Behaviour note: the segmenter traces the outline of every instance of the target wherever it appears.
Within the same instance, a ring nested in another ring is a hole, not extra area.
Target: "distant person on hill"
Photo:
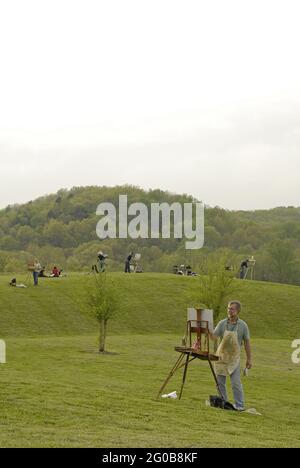
[[[252,368],[252,364],[250,340],[250,335],[248,325],[243,320],[239,319],[239,314],[241,310],[241,304],[238,300],[229,302],[227,312],[228,318],[220,321],[214,331],[209,337],[216,342],[219,338],[222,340],[216,353],[219,357],[219,361],[215,362],[215,370],[219,386],[223,399],[227,402],[226,377],[230,375],[232,389],[235,402],[235,409],[242,412],[245,408],[244,394],[240,374],[240,356],[242,343],[244,346],[247,359],[245,373]]]
[[[246,276],[249,266],[249,259],[244,260],[241,264],[240,269],[240,279],[242,279],[242,280],[246,278]]]
[[[105,272],[105,261],[107,257],[108,256],[102,253],[104,252],[100,251],[98,253],[99,272],[102,273],[100,272]]]
[[[48,277],[45,273],[46,268],[47,267],[43,266],[39,274],[39,278],[44,278]]]
[[[55,265],[52,271],[51,277],[57,278],[60,277],[60,271]]]
[[[25,288],[28,286],[24,286],[26,285],[19,283],[21,284],[17,284],[17,279],[15,278],[13,278],[9,284],[10,286],[18,288]]]
[[[42,267],[40,263],[37,259],[35,259],[33,265],[33,274],[34,286],[38,286],[38,279],[40,272],[42,269]]]
[[[125,273],[130,273],[130,263],[134,254],[132,251],[127,257],[125,263]]]

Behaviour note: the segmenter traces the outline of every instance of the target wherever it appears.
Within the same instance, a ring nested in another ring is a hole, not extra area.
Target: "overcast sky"
[[[188,193],[212,206],[217,205],[231,209],[252,209],[291,205],[300,206],[299,178],[300,160],[300,122],[299,1],[236,0],[50,0],[11,0],[0,3],[0,140],[1,174],[0,208],[16,202],[21,203],[59,189],[76,185],[105,185],[134,184],[146,188],[159,188],[180,193]]]

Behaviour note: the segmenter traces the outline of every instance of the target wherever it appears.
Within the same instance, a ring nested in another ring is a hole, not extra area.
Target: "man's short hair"
[[[236,307],[239,313],[241,311],[242,307],[242,305],[240,301],[234,300],[235,301],[230,301],[228,305],[230,306],[232,305],[236,305]]]

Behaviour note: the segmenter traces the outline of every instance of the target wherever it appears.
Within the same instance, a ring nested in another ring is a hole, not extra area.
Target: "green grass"
[[[173,347],[180,343],[185,321],[185,310],[197,286],[197,278],[183,278],[170,275],[137,275],[127,276],[115,274],[115,278],[124,294],[124,312],[111,326],[107,345],[111,354],[99,355],[97,351],[97,323],[78,304],[76,298],[83,297],[81,274],[58,280],[43,280],[38,288],[31,287],[26,290],[16,290],[7,286],[8,277],[0,277],[0,337],[7,341],[7,363],[0,366],[0,385],[1,389],[0,446],[7,447],[224,447],[300,447],[300,419],[299,398],[300,366],[291,363],[291,340],[300,337],[299,315],[300,288],[266,283],[239,283],[240,290],[238,294],[245,306],[243,316],[251,327],[254,362],[249,378],[244,380],[247,407],[255,407],[263,416],[229,412],[205,407],[205,399],[216,392],[207,362],[191,362],[182,400],[156,400],[156,394],[178,356]],[[165,391],[180,390],[181,375],[180,371],[170,382]]]
[[[205,400],[209,394],[215,394],[214,384],[206,362],[196,362],[191,364],[182,400],[156,400],[156,394],[178,355],[172,349],[178,337],[174,335],[126,335],[109,338],[109,349],[117,354],[98,355],[95,351],[95,342],[90,336],[54,337],[27,339],[12,338],[7,341],[8,351],[8,363],[1,368],[1,411],[0,438],[2,447],[55,447],[222,447],[286,447],[299,446],[299,386],[300,369],[290,364],[290,343],[285,341],[256,340],[254,358],[256,365],[248,379],[244,382],[248,406],[255,407],[263,416],[227,412],[205,407]],[[179,372],[169,384],[166,391],[179,390],[181,377]]]
[[[56,279],[41,279],[38,288],[31,286],[24,290],[7,287],[10,277],[4,276],[0,277],[0,301],[1,305],[0,326],[1,336],[30,336],[51,335],[60,336],[78,334],[95,333],[97,325],[94,319],[89,315],[87,307],[79,307],[84,301],[84,281],[88,279],[86,275],[75,274],[66,278]],[[185,326],[186,308],[194,306],[197,295],[198,279],[165,274],[147,274],[137,275],[111,274],[121,291],[122,298],[122,312],[117,320],[111,322],[110,329],[113,334],[139,333],[144,334],[165,332],[182,334]],[[300,327],[300,287],[268,283],[236,281],[237,291],[235,295],[244,305],[242,316],[250,326],[253,336],[264,338],[299,339]],[[26,282],[26,277],[18,276],[18,282]]]

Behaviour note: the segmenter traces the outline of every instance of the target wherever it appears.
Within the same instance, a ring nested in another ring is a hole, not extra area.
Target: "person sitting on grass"
[[[45,274],[46,267],[44,266],[43,266],[39,274],[39,278],[45,278],[49,277]]]
[[[60,277],[60,271],[55,265],[52,271],[51,277],[53,278],[57,278]]]
[[[9,284],[10,286],[20,288],[25,288],[28,287],[23,284],[17,284],[17,279],[15,278],[13,278]]]

